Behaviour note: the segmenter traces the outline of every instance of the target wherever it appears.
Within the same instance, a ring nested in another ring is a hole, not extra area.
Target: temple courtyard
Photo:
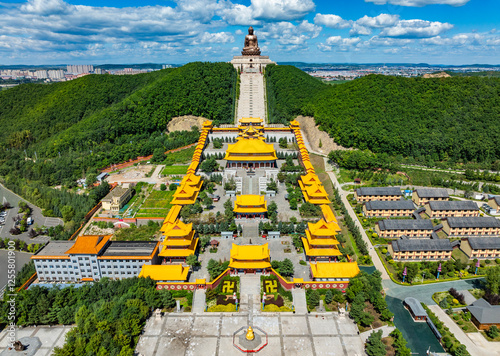
[[[258,356],[297,355],[314,355],[349,356],[364,355],[364,345],[352,320],[347,317],[342,317],[332,313],[295,315],[291,313],[262,313],[256,314],[240,312],[241,313],[168,314],[159,319],[152,318],[148,320],[145,330],[138,343],[136,350],[139,354],[155,356],[166,355],[234,355],[242,353],[233,346],[233,333],[241,327],[247,327],[251,316],[254,326],[258,326],[268,334],[268,345],[258,352]]]

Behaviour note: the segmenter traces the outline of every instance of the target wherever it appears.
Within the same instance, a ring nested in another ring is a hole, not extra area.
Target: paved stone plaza
[[[17,328],[16,335],[16,341],[24,337],[38,337],[42,344],[40,349],[34,354],[37,356],[47,356],[52,355],[52,352],[55,347],[62,347],[65,342],[65,337],[71,328],[70,326],[57,326],[53,327],[45,326],[38,326],[34,327]],[[5,329],[0,334],[0,356],[3,352],[9,345],[7,330]],[[23,352],[19,352],[18,355],[23,355]]]
[[[349,318],[337,316],[331,313],[296,315],[289,313],[260,313],[253,316],[253,325],[262,328],[268,335],[269,341],[267,346],[257,354],[261,356],[294,355],[314,355],[349,356],[364,355],[364,348],[356,326]],[[244,313],[214,313],[192,314],[172,314],[165,315],[160,321],[153,318],[149,319],[144,333],[139,340],[136,351],[145,356],[176,355],[236,355],[240,353],[233,345],[233,333],[241,327],[248,326],[248,316]]]

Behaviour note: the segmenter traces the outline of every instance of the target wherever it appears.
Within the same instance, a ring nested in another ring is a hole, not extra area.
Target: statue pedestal
[[[236,331],[233,335],[233,344],[236,348],[245,353],[255,353],[261,350],[268,345],[268,335],[263,330],[258,327],[253,326],[254,340],[246,340],[247,327],[242,327]]]
[[[269,56],[251,55],[243,55],[241,56],[234,56],[230,63],[233,64],[234,68],[239,69],[241,73],[247,72],[252,73],[250,72],[255,72],[262,73],[265,67],[269,64],[276,64],[276,62],[270,61]]]

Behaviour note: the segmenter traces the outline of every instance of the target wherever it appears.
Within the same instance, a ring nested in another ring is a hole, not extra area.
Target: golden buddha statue
[[[248,35],[245,37],[244,48],[243,47],[242,55],[247,56],[245,55],[252,56],[260,56],[261,52],[259,47],[258,46],[258,42],[257,37],[254,33],[253,27],[249,27],[248,31]]]
[[[250,325],[247,330],[246,336],[246,340],[250,341],[254,340],[255,336],[253,330],[253,329]]]

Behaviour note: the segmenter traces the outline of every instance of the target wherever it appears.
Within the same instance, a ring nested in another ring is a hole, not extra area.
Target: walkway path
[[[240,73],[240,93],[236,118],[236,126],[240,118],[247,117],[254,117],[266,119],[265,94],[264,81],[262,73]]]
[[[381,330],[382,330],[382,338],[389,336],[390,333],[396,329],[394,326],[390,326],[386,325],[379,328],[369,330],[364,332],[360,334],[361,339],[362,339],[364,343],[373,332],[377,332]]]
[[[476,345],[446,313],[437,305],[430,305],[429,307],[434,314],[447,326],[454,335],[461,343],[465,345],[471,356],[500,356],[500,347],[493,348],[493,343],[490,347],[486,348]]]
[[[194,291],[193,302],[193,307],[192,309],[193,313],[203,313],[205,310],[206,295],[204,289],[198,289]]]
[[[305,314],[308,312],[306,300],[305,290],[303,289],[293,289],[292,292],[293,300],[293,304],[295,308],[295,310],[297,314]]]

